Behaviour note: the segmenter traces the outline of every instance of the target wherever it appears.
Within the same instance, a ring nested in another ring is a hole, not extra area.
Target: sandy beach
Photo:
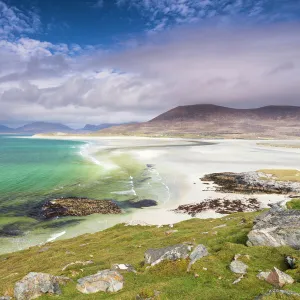
[[[159,206],[145,209],[135,210],[120,221],[134,221],[139,220],[151,224],[159,225],[176,223],[191,217],[183,214],[176,214],[171,210],[182,204],[187,204],[201,202],[211,198],[241,199],[246,197],[245,195],[217,193],[212,185],[206,185],[199,179],[206,174],[217,172],[240,172],[255,171],[261,169],[296,169],[300,167],[297,163],[300,152],[300,149],[276,148],[265,147],[256,145],[262,141],[252,140],[212,140],[164,139],[137,137],[94,137],[90,138],[82,137],[76,137],[76,139],[88,142],[89,146],[85,155],[96,163],[105,168],[114,168],[111,157],[125,153],[145,165],[154,165],[153,172],[155,172],[165,189],[163,193],[157,196]],[[269,204],[288,199],[282,195],[255,195],[264,209]],[[197,218],[213,218],[223,216],[212,211],[197,214]],[[102,158],[101,153],[109,148],[110,157]],[[72,137],[58,137],[65,139],[75,139]]]
[[[233,140],[208,140],[168,139],[128,137],[115,137],[111,138],[97,137],[90,138],[85,136],[79,137],[60,136],[51,138],[58,139],[79,140],[86,143],[77,152],[89,164],[96,165],[101,171],[102,176],[108,182],[116,180],[114,174],[123,172],[127,181],[119,186],[127,186],[123,189],[117,187],[113,183],[112,188],[108,187],[110,199],[132,199],[136,200],[151,199],[157,201],[158,205],[142,209],[132,208],[126,209],[122,215],[104,215],[96,214],[78,218],[78,222],[71,225],[44,231],[37,230],[29,231],[23,236],[5,240],[1,248],[2,253],[20,250],[35,245],[62,239],[71,238],[83,234],[92,233],[106,229],[120,223],[143,223],[151,225],[168,225],[192,218],[191,215],[173,212],[179,205],[197,203],[207,200],[219,198],[231,200],[250,198],[251,195],[228,194],[215,191],[213,184],[205,184],[199,179],[206,174],[217,172],[240,172],[255,171],[261,169],[300,169],[299,160],[300,149],[263,147],[256,144],[261,141]],[[288,199],[286,195],[255,195],[263,209],[269,204]],[[196,215],[197,218],[216,218],[224,216],[213,211],[206,211]],[[137,177],[138,172],[132,172],[136,169],[142,170],[142,176]],[[70,220],[66,217],[60,221]]]

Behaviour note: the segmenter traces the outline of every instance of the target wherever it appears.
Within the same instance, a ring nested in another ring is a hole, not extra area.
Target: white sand
[[[132,155],[144,164],[154,164],[156,170],[159,174],[163,183],[168,191],[160,199],[160,206],[144,209],[134,210],[132,214],[128,214],[126,219],[133,220],[142,220],[150,224],[167,224],[174,223],[191,218],[191,217],[185,214],[176,214],[170,210],[175,208],[182,204],[187,204],[199,202],[212,198],[240,199],[248,196],[244,195],[219,193],[214,191],[212,185],[206,185],[199,180],[202,176],[209,173],[228,171],[237,172],[253,171],[268,168],[300,168],[299,153],[299,149],[281,149],[266,148],[256,145],[257,141],[235,140],[225,140],[207,141],[217,143],[213,145],[194,145],[195,141],[180,139],[164,139],[129,137],[112,138],[94,137],[90,152],[94,153],[104,147],[114,148],[118,148],[117,153],[127,153]],[[254,195],[261,203],[261,207],[266,207],[270,203],[274,203],[283,200],[287,200],[286,196],[278,195]],[[198,218],[212,218],[224,216],[211,211],[207,211],[197,215]],[[101,142],[101,146],[97,145],[97,141]],[[140,148],[134,150],[135,145]]]
[[[113,215],[109,216],[95,215],[86,217],[78,225],[62,229],[66,231],[62,236],[54,235],[50,237],[60,239],[73,237],[88,232],[94,232],[105,229],[119,223],[124,223],[137,220],[156,225],[175,223],[192,218],[185,214],[177,214],[171,211],[181,204],[188,204],[200,202],[212,198],[221,198],[234,199],[248,197],[244,195],[216,193],[211,185],[206,185],[199,180],[202,176],[209,173],[230,171],[235,172],[255,171],[261,169],[281,168],[286,169],[300,169],[299,149],[276,148],[257,146],[256,143],[262,141],[230,140],[206,141],[217,143],[212,145],[195,145],[195,140],[142,138],[132,137],[109,138],[99,137],[75,137],[61,136],[51,138],[58,139],[80,140],[90,142],[89,147],[85,149],[85,157],[96,164],[113,168],[110,161],[95,156],[95,153],[100,152],[108,148],[112,149],[117,148],[116,153],[128,153],[144,164],[154,164],[156,174],[164,188],[162,195],[157,195],[160,204],[156,207],[141,209],[136,209],[121,215]],[[34,244],[46,242],[49,237],[42,234],[33,236],[28,235],[24,241],[16,239],[17,247],[10,245],[11,249],[22,249]],[[288,199],[281,195],[254,195],[261,203],[262,207],[267,207],[267,203],[272,203]],[[223,216],[210,211],[197,214],[197,218],[214,218]],[[287,143],[293,141],[283,141]],[[53,232],[59,234],[61,232]]]

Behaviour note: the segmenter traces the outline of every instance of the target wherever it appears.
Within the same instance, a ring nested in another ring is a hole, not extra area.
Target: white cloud
[[[280,24],[252,29],[243,28],[237,29],[224,29],[207,27],[197,28],[183,28],[149,37],[144,44],[139,43],[122,51],[108,52],[91,49],[86,52],[78,45],[55,45],[27,39],[21,39],[11,44],[6,41],[0,48],[0,123],[8,119],[58,121],[72,124],[139,121],[149,119],[162,112],[178,105],[202,103],[211,103],[239,107],[249,107],[273,104],[299,104],[300,53],[299,24],[287,25]],[[82,55],[72,56],[71,51],[76,51]]]
[[[16,35],[31,34],[37,32],[40,28],[41,24],[40,19],[37,13],[33,11],[25,12],[16,7],[12,6],[8,6],[4,1],[0,1],[0,40],[3,39],[12,38]]]

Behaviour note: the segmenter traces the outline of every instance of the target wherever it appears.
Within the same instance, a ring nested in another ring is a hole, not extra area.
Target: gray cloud
[[[7,119],[34,120],[62,121],[71,124],[138,121],[150,119],[159,113],[178,105],[202,103],[212,103],[237,107],[252,107],[273,104],[299,104],[300,91],[298,79],[300,75],[299,65],[300,61],[299,23],[289,25],[273,25],[257,28],[224,29],[208,27],[197,28],[191,27],[179,29],[149,37],[142,43],[138,41],[134,46],[117,52],[97,51],[81,51],[79,56],[70,55],[70,48],[61,45],[43,44],[33,40],[0,47],[0,121]]]
[[[278,74],[278,73],[287,71],[292,70],[295,68],[295,64],[292,62],[287,62],[283,63],[277,66],[270,71],[269,70],[268,75],[273,75]]]

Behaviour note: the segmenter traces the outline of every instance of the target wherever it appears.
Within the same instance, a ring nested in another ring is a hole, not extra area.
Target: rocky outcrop
[[[229,214],[239,212],[249,212],[256,211],[260,209],[260,205],[256,198],[230,200],[218,198],[216,199],[208,199],[204,201],[199,203],[181,205],[176,209],[172,211],[179,213],[185,213],[194,216],[199,213],[209,210],[213,210],[220,214]]]
[[[56,276],[51,275],[51,274],[31,272],[22,279],[15,284],[14,295],[17,300],[29,300],[37,298],[44,294],[61,294],[60,285],[66,284],[70,279],[66,277]]]
[[[142,199],[144,200],[134,201],[130,200],[126,201],[123,201],[119,204],[125,207],[136,208],[143,208],[157,206],[158,204],[158,202],[154,200],[148,199]]]
[[[46,218],[52,218],[60,216],[85,216],[93,214],[119,214],[122,212],[118,205],[113,202],[109,200],[95,200],[83,198],[60,198],[62,199],[57,199],[49,201],[45,203],[42,209],[42,215]]]
[[[239,193],[252,194],[256,193],[279,194],[300,193],[300,183],[298,182],[278,181],[271,178],[265,178],[266,174],[258,172],[251,172],[237,173],[225,172],[223,173],[214,173],[206,175],[201,179],[202,181],[211,182],[217,185],[217,191],[228,193]]]
[[[81,292],[81,293],[88,294],[100,292],[100,291],[105,292],[116,292],[122,289],[124,283],[123,276],[116,271],[108,270],[103,270],[93,275],[82,278],[77,281],[77,287],[76,285],[77,290]]]
[[[199,245],[195,247],[195,248],[192,252],[189,257],[190,258],[190,262],[187,269],[188,273],[190,271],[191,267],[195,262],[204,257],[209,255],[207,248],[204,245],[200,244]]]
[[[170,260],[185,259],[189,257],[189,252],[191,249],[191,247],[187,245],[183,244],[177,244],[177,245],[156,249],[150,249],[145,252],[145,264],[149,264],[152,266],[156,265],[165,260]]]
[[[273,205],[270,210],[258,216],[254,221],[254,225],[252,231],[249,232],[248,237],[247,246],[268,246],[277,247],[287,245],[291,247],[296,249],[300,249],[300,210],[287,210],[283,208],[279,207],[279,205]]]
[[[276,268],[275,266],[271,272],[260,272],[257,277],[262,280],[264,280],[276,287],[280,287],[280,288],[287,284],[291,284],[294,283],[294,279],[292,277]]]

